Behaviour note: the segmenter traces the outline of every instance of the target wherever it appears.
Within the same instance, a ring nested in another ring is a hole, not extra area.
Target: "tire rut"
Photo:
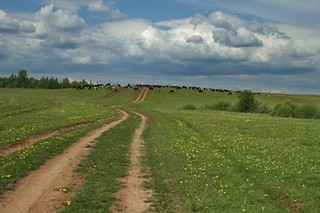
[[[65,150],[63,154],[59,155],[48,161],[38,169],[34,171],[17,183],[14,191],[6,191],[0,200],[1,213],[8,213],[17,212],[21,213],[26,212],[56,212],[64,208],[63,202],[71,199],[74,193],[64,193],[59,191],[58,189],[66,186],[72,186],[73,191],[78,189],[83,181],[77,174],[75,171],[83,159],[88,156],[91,150],[88,146],[95,144],[95,139],[99,137],[102,133],[118,125],[130,116],[124,110],[117,109],[121,115],[120,119],[90,132],[85,136]]]
[[[155,193],[150,189],[143,189],[143,184],[150,179],[142,178],[149,174],[143,174],[142,167],[140,159],[143,155],[145,148],[145,142],[142,138],[142,134],[147,128],[148,118],[144,115],[138,112],[132,111],[141,118],[140,126],[136,130],[131,144],[130,151],[130,165],[127,171],[127,176],[119,180],[122,186],[115,194],[117,200],[110,208],[111,212],[115,213],[119,212],[130,213],[137,213],[146,212],[150,210],[152,206],[150,201]],[[145,99],[149,90],[146,86],[141,92],[138,98],[133,103],[142,103]]]
[[[26,140],[11,144],[4,145],[0,147],[0,156],[6,156],[10,154],[23,149],[36,143],[40,141],[64,132],[67,131],[79,128],[84,127],[88,125],[93,122],[82,122],[84,123],[80,123],[70,126],[66,127],[62,127],[57,129],[47,131],[40,134],[31,136],[28,138]]]
[[[144,150],[145,146],[145,142],[142,138],[142,133],[146,130],[148,118],[142,114],[137,112],[132,112],[141,117],[141,122],[139,127],[135,130],[135,134],[132,141],[130,149],[130,165],[127,172],[127,176],[119,180],[122,186],[120,190],[115,194],[117,200],[110,209],[114,213],[118,212],[131,213],[139,213],[149,211],[151,207],[151,202],[154,192],[150,189],[143,189],[143,182],[150,181],[142,177],[147,174],[143,174],[142,167],[140,160]]]
[[[138,98],[131,103],[142,103],[145,99],[149,90],[147,87],[143,87],[140,93],[139,94]]]

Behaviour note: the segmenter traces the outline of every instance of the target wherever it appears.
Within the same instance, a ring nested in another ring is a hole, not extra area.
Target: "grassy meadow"
[[[147,143],[148,162],[151,166],[154,180],[154,187],[159,194],[156,198],[157,210],[161,212],[318,212],[320,208],[320,162],[318,157],[320,150],[320,120],[273,117],[267,114],[251,114],[208,110],[205,106],[222,100],[232,103],[237,101],[236,95],[229,96],[225,93],[221,93],[206,91],[202,94],[189,90],[178,91],[174,94],[169,94],[165,89],[162,93],[151,92],[144,103],[138,106],[140,110],[152,117],[152,122],[145,135]],[[315,104],[320,103],[320,96],[273,94],[261,94],[254,96],[258,101],[268,105],[271,109],[280,102],[290,101],[296,104],[310,103]],[[195,106],[195,110],[182,110],[187,103]]]
[[[169,94],[169,89],[161,89],[161,92],[150,91],[144,103],[138,104],[131,103],[139,93],[130,89],[114,94],[107,90],[90,91],[86,90],[80,91],[70,89],[53,90],[0,89],[0,145],[18,142],[32,135],[48,130],[84,122],[92,122],[88,126],[66,132],[56,137],[61,137],[64,145],[57,144],[58,138],[47,139],[33,146],[52,145],[52,149],[43,148],[44,152],[40,152],[33,158],[23,157],[25,153],[39,148],[28,148],[4,157],[0,157],[2,191],[11,187],[16,180],[38,166],[33,166],[33,162],[55,153],[55,146],[63,149],[90,129],[117,118],[118,114],[110,106],[121,105],[125,108],[137,110],[150,117],[149,127],[144,134],[147,148],[144,162],[150,166],[153,183],[147,186],[155,189],[154,207],[159,212],[320,212],[320,206],[320,120],[314,119],[282,118],[264,114],[240,113],[210,110],[205,106],[223,101],[233,104],[237,102],[236,94],[229,96],[225,93],[206,91],[202,93],[187,89],[178,90],[173,94]],[[83,164],[79,171],[88,177],[87,185],[78,194],[66,211],[75,212],[83,211],[94,204],[99,212],[114,200],[112,193],[118,188],[116,178],[122,176],[127,161],[123,161],[133,130],[139,124],[135,116],[100,138],[95,150]],[[314,95],[261,94],[254,98],[272,109],[279,103],[290,101],[298,105],[306,103],[320,105],[320,96]],[[195,110],[183,110],[187,104],[193,105]],[[23,165],[24,174],[15,173]],[[113,154],[101,156],[108,152]],[[99,184],[104,186],[97,190]]]

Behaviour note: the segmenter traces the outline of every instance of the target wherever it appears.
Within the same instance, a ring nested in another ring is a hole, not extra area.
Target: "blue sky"
[[[0,74],[6,76],[12,73],[16,73],[21,69],[27,69],[30,76],[37,77],[44,75],[80,80],[84,78],[93,82],[169,84],[232,89],[236,90],[249,89],[256,91],[262,91],[296,93],[319,93],[320,67],[320,2],[316,0],[246,0],[240,1],[228,0],[70,0],[0,0]]]

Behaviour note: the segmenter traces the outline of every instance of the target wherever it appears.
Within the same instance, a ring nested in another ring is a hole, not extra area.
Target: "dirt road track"
[[[144,131],[147,127],[147,117],[137,112],[133,112],[141,117],[141,121],[140,126],[135,130],[135,134],[132,141],[130,149],[130,167],[129,165],[127,176],[121,179],[122,187],[116,194],[117,201],[111,208],[112,212],[137,213],[146,212],[151,206],[150,200],[151,200],[153,194],[152,190],[147,190],[142,188],[143,183],[148,180],[143,178],[142,166],[140,162],[140,158],[143,154],[145,141],[141,138]]]
[[[31,172],[28,176],[24,178],[16,185],[15,190],[6,192],[0,200],[0,213],[7,213],[42,212],[56,212],[61,209],[63,209],[63,204],[66,200],[70,200],[74,193],[64,193],[56,190],[70,185],[74,191],[81,185],[82,180],[77,175],[75,171],[82,159],[84,159],[90,152],[90,148],[85,147],[93,144],[95,139],[99,137],[104,132],[116,126],[128,118],[129,115],[123,110],[117,109],[121,115],[121,119],[118,120],[90,132],[84,137],[72,145],[62,154],[52,159],[35,171]]]
[[[50,137],[61,133],[66,131],[71,130],[89,125],[89,124],[93,122],[84,122],[86,123],[82,123],[67,127],[64,127],[53,130],[50,130],[41,134],[32,136],[25,140],[17,144],[10,144],[3,146],[0,147],[1,148],[0,153],[1,156],[6,156],[14,152],[21,150],[38,142],[41,140],[43,140]]]
[[[138,98],[131,103],[142,103],[145,99],[149,90],[147,87],[143,87],[140,93],[139,94]]]

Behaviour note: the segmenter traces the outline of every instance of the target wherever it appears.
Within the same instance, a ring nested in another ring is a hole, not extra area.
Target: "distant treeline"
[[[69,78],[64,78],[62,81],[57,78],[51,77],[52,78],[46,77],[41,77],[40,79],[36,79],[32,77],[28,77],[28,73],[27,70],[22,69],[24,70],[20,70],[18,74],[12,74],[8,77],[1,77],[0,75],[0,88],[31,88],[52,89],[73,88],[74,88],[80,85],[87,84],[87,83],[84,79],[82,82],[74,81],[70,82]]]

